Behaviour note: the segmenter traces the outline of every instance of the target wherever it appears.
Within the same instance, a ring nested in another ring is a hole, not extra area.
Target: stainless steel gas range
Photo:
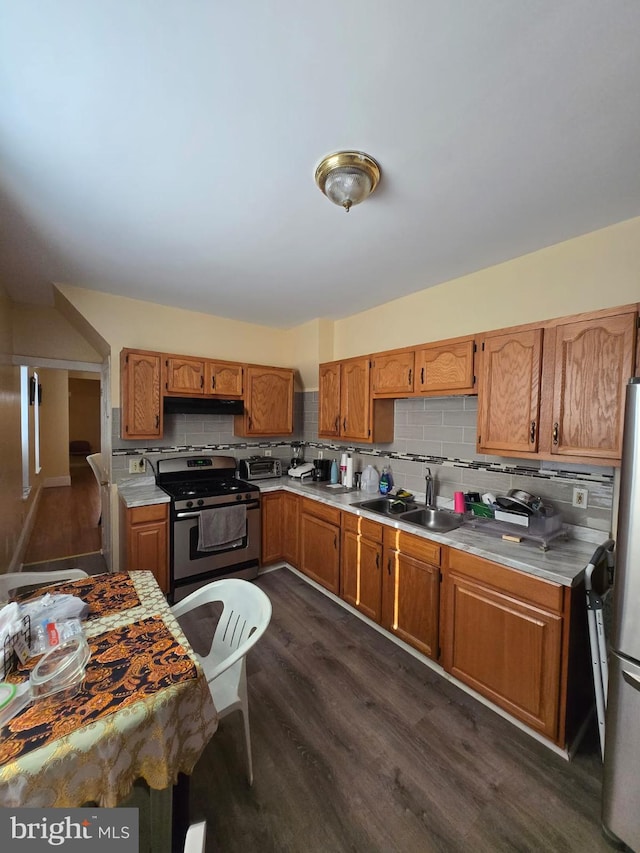
[[[171,497],[170,508],[170,597],[174,603],[205,583],[224,577],[255,578],[258,574],[261,535],[260,516],[260,493],[257,485],[235,478],[236,464],[232,456],[181,456],[158,459],[155,482]]]

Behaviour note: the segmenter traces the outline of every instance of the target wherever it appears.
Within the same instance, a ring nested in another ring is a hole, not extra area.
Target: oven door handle
[[[238,504],[228,504],[224,506],[204,508],[196,511],[186,511],[188,512],[180,511],[176,512],[175,516],[176,520],[179,520],[199,517],[201,513],[207,509],[222,509],[230,506],[234,506]],[[254,501],[245,504],[247,511],[254,509],[258,509],[260,505],[258,501]]]

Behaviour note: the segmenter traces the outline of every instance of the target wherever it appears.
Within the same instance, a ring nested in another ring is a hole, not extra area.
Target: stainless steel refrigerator
[[[616,568],[613,594],[614,610],[609,659],[609,683],[606,716],[602,821],[604,830],[636,851],[640,851],[640,378],[633,378],[627,386],[616,552]]]

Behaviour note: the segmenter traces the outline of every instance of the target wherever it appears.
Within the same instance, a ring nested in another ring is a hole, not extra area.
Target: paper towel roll
[[[345,480],[344,486],[350,488],[353,486],[353,458],[348,455],[347,460]]]
[[[347,459],[347,453],[342,453],[341,457],[340,466],[340,482],[343,486],[346,485]]]

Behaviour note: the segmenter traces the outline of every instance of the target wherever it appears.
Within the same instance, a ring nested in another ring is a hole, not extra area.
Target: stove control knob
[[[235,497],[237,502],[243,499],[243,495],[241,494],[237,494]]]
[[[191,508],[193,506],[193,502],[189,500],[189,501],[186,502],[186,506],[187,508]]]
[[[199,506],[203,506],[204,504],[204,500],[202,499],[198,499],[197,504]]]

